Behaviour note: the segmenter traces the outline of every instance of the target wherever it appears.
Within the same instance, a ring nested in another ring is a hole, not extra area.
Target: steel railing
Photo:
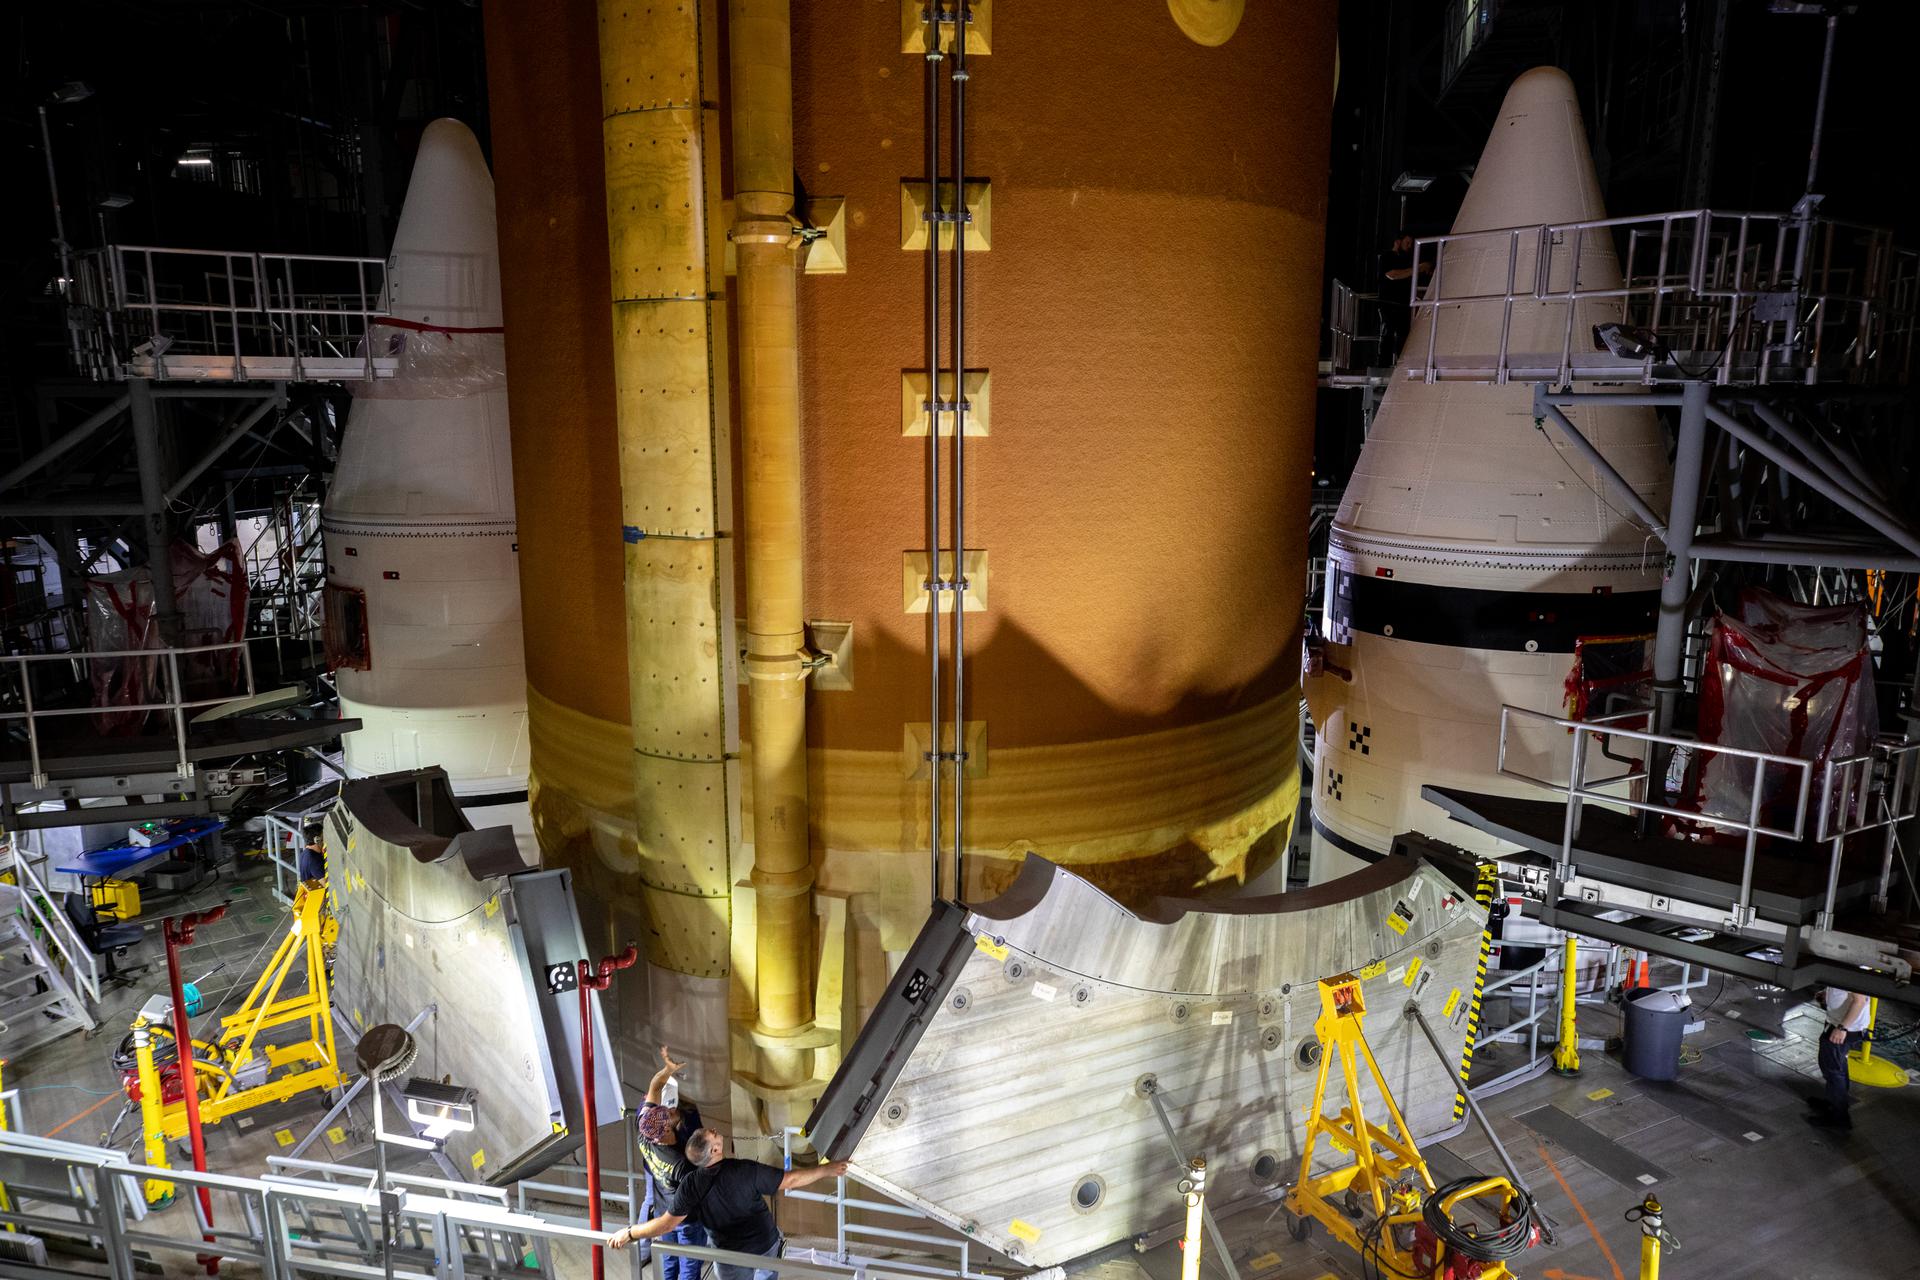
[[[1829,760],[1824,768],[1815,840],[1829,845],[1829,862],[1822,910],[1816,918],[1816,927],[1826,931],[1833,926],[1842,861],[1849,838],[1879,829],[1884,835],[1875,902],[1884,909],[1889,893],[1899,825],[1920,816],[1920,744],[1890,737],[1874,743],[1865,754]]]
[[[909,1246],[939,1255],[951,1254],[951,1265],[921,1263],[895,1258],[886,1258],[884,1266],[925,1276],[950,1276],[965,1280],[995,1280],[992,1274],[975,1270],[972,1265],[974,1246],[966,1237],[941,1225],[922,1211],[896,1202],[849,1195],[849,1178],[838,1178],[831,1193],[798,1190],[782,1193],[788,1198],[830,1205],[835,1213],[835,1236],[832,1251],[810,1250],[810,1260],[869,1271],[876,1260],[855,1250],[862,1240],[884,1247]],[[850,1218],[850,1212],[884,1215],[926,1225],[934,1230],[915,1230],[875,1225]],[[800,1128],[786,1127],[782,1135],[783,1167],[792,1168],[792,1140],[801,1134]]]
[[[1808,382],[1832,377],[1855,381],[1905,381],[1912,372],[1914,334],[1920,314],[1920,253],[1894,245],[1891,230],[1795,213],[1692,209],[1653,214],[1493,229],[1420,238],[1415,241],[1409,305],[1428,322],[1423,353],[1408,347],[1402,375],[1430,382],[1456,377],[1503,384],[1511,380],[1636,379],[1650,385],[1679,376],[1649,355],[1637,362],[1596,355],[1577,302],[1616,302],[1622,323],[1654,332],[1675,352],[1692,353],[1718,383]],[[1445,315],[1476,307],[1500,307],[1498,340],[1493,349],[1457,357],[1442,354]],[[1559,303],[1562,315],[1555,341],[1547,351],[1512,351],[1515,305]],[[1599,284],[1581,277],[1583,251],[1618,237],[1625,245],[1619,284]],[[1450,245],[1455,278],[1475,268],[1505,285],[1448,291]],[[1494,264],[1458,260],[1491,252]],[[1432,268],[1423,290],[1423,266]]]
[[[17,874],[19,904],[31,922],[46,937],[50,939],[88,999],[97,1004],[101,994],[99,973],[95,956],[65,912],[54,905],[54,900],[45,883],[32,867],[33,859],[29,852],[16,848],[11,869]]]
[[[388,314],[391,302],[384,259],[304,254],[279,254],[115,244],[78,255],[71,297],[84,320],[79,357],[83,372],[99,378],[228,376],[237,381],[260,376],[259,360],[277,362],[274,371],[298,379],[309,361],[324,361],[326,376],[374,378],[382,373],[366,339],[373,321]]]
[[[150,1167],[111,1151],[27,1134],[0,1133],[0,1165],[8,1179],[10,1206],[0,1210],[0,1223],[98,1249],[110,1280],[134,1280],[160,1258],[163,1273],[185,1273],[198,1255],[250,1264],[271,1280],[303,1280],[307,1277],[361,1277],[378,1274],[382,1253],[389,1250],[397,1280],[455,1280],[572,1273],[610,1232],[592,1231],[583,1220],[523,1212],[502,1201],[504,1192],[472,1184],[391,1174],[384,1194],[401,1247],[383,1250],[380,1228],[383,1195],[370,1171],[318,1165],[259,1178]],[[845,1263],[760,1256],[654,1240],[650,1253],[770,1272],[797,1280],[924,1280],[924,1273],[866,1261]],[[143,1187],[148,1180],[170,1181],[192,1209],[191,1219],[175,1214],[167,1223],[182,1234],[168,1234],[150,1227]],[[638,1247],[605,1253],[609,1271],[641,1280],[648,1254]],[[207,1223],[193,1191],[204,1186],[218,1198],[214,1224]]]
[[[1812,761],[1627,727],[1625,721],[1646,719],[1648,711],[1637,709],[1591,720],[1571,719],[1504,704],[1501,711],[1497,764],[1499,775],[1538,786],[1567,798],[1558,870],[1563,878],[1572,878],[1582,805],[1591,802],[1703,824],[1742,837],[1744,846],[1741,880],[1729,921],[1737,929],[1751,922],[1752,877],[1758,844],[1762,837],[1799,841],[1806,830],[1813,771]],[[1743,817],[1679,808],[1632,793],[1646,789],[1652,757],[1684,750],[1703,762],[1718,758],[1733,762],[1749,762],[1752,772],[1747,814]],[[1508,764],[1517,751],[1512,741],[1513,725],[1522,722],[1566,732],[1572,743],[1566,780],[1530,774]],[[1784,775],[1795,796],[1791,825],[1771,826],[1762,816],[1770,770]],[[1618,773],[1598,778],[1589,777],[1590,755],[1618,761],[1611,753],[1620,742],[1636,744],[1642,755]]]
[[[216,706],[257,693],[249,641],[242,640],[183,647],[0,655],[0,660],[15,667],[21,691],[22,710],[0,712],[0,722],[24,721],[26,731],[32,784],[36,789],[47,787],[47,776],[43,768],[40,735],[36,721],[53,718],[127,712],[167,712],[171,719],[176,748],[178,777],[191,777],[194,769],[188,757],[186,712]],[[149,658],[161,659],[166,675],[167,698],[163,701],[93,706],[48,708],[35,706],[30,663]],[[211,697],[192,699],[184,697],[179,662],[183,656],[237,651],[244,676],[244,692],[230,692]]]

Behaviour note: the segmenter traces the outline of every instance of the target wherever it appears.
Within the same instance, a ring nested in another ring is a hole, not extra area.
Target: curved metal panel
[[[967,914],[937,911],[808,1124],[816,1143],[830,1158],[851,1158],[858,1177],[1020,1261],[1045,1266],[1063,1262],[1177,1219],[1184,1210],[1173,1185],[1181,1173],[1140,1081],[1154,1077],[1185,1152],[1207,1157],[1211,1195],[1230,1202],[1293,1178],[1317,1066],[1301,1052],[1311,1039],[1321,977],[1360,974],[1371,1009],[1366,1036],[1415,1134],[1442,1132],[1454,1121],[1455,1077],[1472,1027],[1486,914],[1472,892],[1432,862],[1392,856],[1337,882],[1287,896],[1206,903],[1160,899],[1143,914],[1129,912],[1072,873],[1031,857],[1006,895]],[[1442,1063],[1402,1014],[1409,1001],[1426,1011],[1452,1060]],[[1367,1084],[1366,1106],[1381,1105]]]

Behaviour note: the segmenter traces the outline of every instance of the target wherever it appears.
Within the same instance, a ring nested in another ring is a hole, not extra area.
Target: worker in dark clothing
[[[1410,303],[1413,287],[1409,282],[1417,272],[1423,285],[1432,273],[1435,249],[1427,248],[1416,267],[1414,259],[1415,235],[1404,231],[1398,235],[1382,258],[1381,271],[1382,281],[1378,294],[1378,305],[1382,331],[1379,360],[1383,364],[1391,363],[1410,332],[1412,313]]]
[[[700,1114],[692,1102],[676,1098],[671,1106],[664,1099],[666,1088],[684,1064],[672,1061],[668,1048],[663,1045],[660,1051],[662,1065],[650,1081],[644,1103],[636,1119],[641,1154],[653,1189],[648,1196],[648,1204],[669,1204],[691,1167],[683,1153],[684,1142],[701,1127]],[[703,1265],[700,1261],[666,1253],[661,1262],[662,1280],[700,1280]],[[707,1231],[696,1221],[687,1221],[661,1237],[668,1242],[702,1247],[708,1243]]]
[[[1809,1124],[1842,1132],[1851,1131],[1848,1054],[1866,1038],[1870,1017],[1869,1002],[1864,995],[1829,985],[1824,996],[1825,1023],[1818,1046],[1818,1062],[1826,1088],[1824,1094],[1808,1098],[1811,1113],[1806,1118]]]
[[[716,1248],[778,1259],[784,1244],[765,1198],[846,1174],[847,1161],[785,1171],[761,1162],[723,1158],[725,1139],[713,1129],[701,1128],[688,1138],[682,1150],[692,1169],[680,1181],[666,1213],[612,1235],[608,1243],[617,1250],[639,1239],[658,1239],[690,1220],[705,1225]],[[722,1263],[717,1268],[721,1280],[775,1280],[776,1270]]]

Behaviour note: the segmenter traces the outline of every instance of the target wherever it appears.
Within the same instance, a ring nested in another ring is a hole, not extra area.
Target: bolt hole
[[[1270,1185],[1277,1181],[1280,1170],[1280,1161],[1276,1152],[1263,1150],[1255,1159],[1252,1170],[1254,1180],[1261,1185]]]
[[[1301,1042],[1296,1051],[1296,1062],[1301,1069],[1311,1069],[1317,1067],[1322,1057],[1322,1049],[1317,1039],[1309,1038]]]
[[[1078,1181],[1073,1192],[1073,1205],[1079,1212],[1088,1212],[1097,1207],[1104,1198],[1105,1186],[1104,1180],[1097,1175],[1089,1174]]]

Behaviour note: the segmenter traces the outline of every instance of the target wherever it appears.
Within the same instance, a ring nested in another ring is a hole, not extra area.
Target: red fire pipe
[[[598,1235],[602,1226],[600,1167],[598,1152],[593,1045],[593,1029],[588,992],[608,989],[613,972],[633,966],[637,959],[637,947],[631,943],[617,956],[604,957],[596,966],[584,958],[577,962],[582,1054],[583,1117],[590,1228]],[[592,1251],[594,1280],[604,1280],[604,1249],[596,1242]]]
[[[171,1012],[176,1048],[176,1067],[179,1072],[195,1171],[207,1172],[204,1140],[200,1117],[197,1074],[178,960],[178,948],[192,944],[196,926],[218,920],[225,915],[227,907],[223,904],[209,909],[168,918],[162,922],[171,997]],[[208,1232],[202,1238],[212,1244],[213,1217],[209,1189],[200,1185],[197,1194]],[[218,1273],[219,1256],[209,1254],[200,1258],[210,1276]]]

